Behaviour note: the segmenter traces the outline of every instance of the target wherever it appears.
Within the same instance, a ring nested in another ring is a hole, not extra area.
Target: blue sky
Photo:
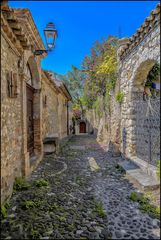
[[[79,67],[85,55],[89,53],[93,43],[97,40],[100,40],[102,37],[107,38],[108,35],[113,35],[118,36],[120,31],[122,37],[130,37],[143,22],[145,18],[149,15],[151,11],[157,5],[158,1],[81,1],[33,1],[30,0],[26,1],[9,1],[9,5],[12,7],[16,7],[29,8],[32,14],[40,34],[45,44],[45,40],[43,30],[48,22],[54,22],[58,31],[58,36],[55,49],[51,52],[50,52],[46,58],[42,60],[42,67],[45,69],[51,70],[60,74],[64,74],[69,71],[72,65]]]

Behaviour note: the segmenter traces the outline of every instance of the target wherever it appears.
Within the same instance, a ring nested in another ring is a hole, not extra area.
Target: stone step
[[[119,163],[119,166],[123,168],[125,170],[127,177],[131,178],[129,179],[131,180],[137,183],[138,183],[142,190],[152,190],[156,189],[160,187],[160,182],[156,180],[153,176],[151,176],[146,173],[138,166],[132,162],[130,161],[124,160]]]

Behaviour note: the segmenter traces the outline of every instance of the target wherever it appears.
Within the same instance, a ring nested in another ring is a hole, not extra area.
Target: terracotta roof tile
[[[150,29],[156,28],[154,27],[158,24],[156,23],[160,23],[160,3],[159,3],[154,10],[151,11],[150,15],[146,18],[144,22],[137,30],[129,39],[129,43],[124,46],[120,56],[121,58],[125,56],[129,51],[126,50],[132,50],[145,36],[146,35],[152,30]]]

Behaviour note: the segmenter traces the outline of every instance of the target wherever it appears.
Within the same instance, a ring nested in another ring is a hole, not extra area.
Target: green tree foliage
[[[117,76],[117,53],[116,55],[117,49],[117,44],[118,38],[110,36],[106,39],[104,39],[100,42],[96,41],[93,46],[90,50],[90,55],[84,57],[82,64],[82,69],[84,70],[80,70],[72,65],[72,70],[63,76],[59,76],[61,80],[63,80],[67,86],[73,98],[73,109],[81,109],[83,112],[83,108],[85,105],[87,109],[96,108],[98,111],[99,105],[98,98],[103,96],[105,103],[109,108],[110,90],[115,87]]]
[[[71,71],[67,72],[67,74],[58,77],[67,85],[67,86],[72,96],[73,100],[73,108],[77,109],[81,108],[82,110],[82,102],[83,90],[83,86],[85,79],[85,73],[81,72],[79,69],[74,66],[73,65]]]
[[[148,86],[150,86],[151,88],[152,82],[159,82],[160,70],[160,65],[157,63],[155,64],[154,65],[150,71],[147,77],[147,81],[145,85]]]
[[[117,77],[117,54],[116,56],[117,50],[117,38],[110,36],[109,36],[107,40],[102,40],[102,42],[100,42],[96,41],[90,52],[90,56],[85,56],[85,57],[82,63],[82,67],[83,69],[86,73],[86,79],[84,89],[84,96],[83,94],[84,101],[88,109],[89,108],[93,108],[95,101],[99,101],[97,99],[98,96],[104,96],[105,100],[109,99],[109,91],[115,87],[115,85]]]
[[[150,71],[147,77],[147,80],[145,84],[145,87],[147,87],[151,90],[150,91],[149,93],[154,96],[155,96],[156,92],[156,90],[152,87],[153,83],[159,83],[160,81],[160,65],[158,63],[154,64],[154,65]]]

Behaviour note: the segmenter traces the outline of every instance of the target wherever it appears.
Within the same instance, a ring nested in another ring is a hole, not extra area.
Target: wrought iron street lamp
[[[44,30],[45,39],[46,39],[47,50],[40,50],[42,49],[36,50],[34,51],[34,55],[42,55],[44,53],[48,53],[46,52],[52,51],[52,50],[55,46],[56,39],[58,35],[57,31],[54,24],[51,22],[49,22]]]

